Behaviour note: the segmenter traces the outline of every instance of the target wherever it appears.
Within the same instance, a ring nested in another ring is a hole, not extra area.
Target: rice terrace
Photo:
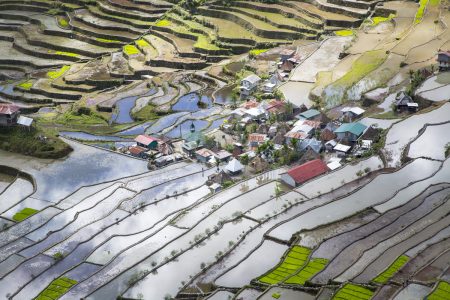
[[[0,299],[29,300],[125,299],[168,300],[389,300],[450,300],[450,0],[0,0]]]

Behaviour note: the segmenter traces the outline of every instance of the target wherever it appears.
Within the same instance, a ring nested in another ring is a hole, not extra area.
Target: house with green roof
[[[333,132],[336,134],[338,140],[344,140],[352,142],[356,141],[365,131],[367,127],[361,123],[357,122],[352,122],[354,123],[344,123]]]
[[[298,117],[300,119],[305,119],[310,120],[315,118],[320,115],[320,112],[318,110],[314,109],[309,109],[299,114]]]

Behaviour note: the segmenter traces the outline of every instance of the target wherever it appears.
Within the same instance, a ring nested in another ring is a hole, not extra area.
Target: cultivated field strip
[[[310,229],[325,223],[330,223],[349,216],[359,211],[361,211],[376,204],[384,202],[388,200],[403,188],[408,186],[413,182],[422,180],[430,176],[439,170],[440,163],[422,159],[419,159],[412,162],[396,172],[392,173],[384,174],[378,176],[368,184],[349,196],[336,200],[326,205],[324,205],[305,214],[300,217],[294,217],[288,222],[283,223],[269,232],[270,236],[283,240],[288,240],[294,233],[304,229]],[[382,198],[376,191],[383,188],[384,192]],[[341,205],[344,203],[350,203],[353,205]],[[318,215],[326,217],[324,218],[317,218]],[[405,178],[404,174],[409,174]]]
[[[411,224],[436,208],[435,205],[441,205],[446,199],[447,189],[442,192],[440,188],[435,188],[409,202],[408,204],[399,208],[387,212],[373,221],[351,231],[335,236],[321,244],[317,250],[313,253],[314,257],[328,258],[331,262],[324,271],[313,279],[313,281],[319,283],[336,276],[348,268],[360,255],[365,249],[369,249],[384,239],[398,232],[402,228]]]

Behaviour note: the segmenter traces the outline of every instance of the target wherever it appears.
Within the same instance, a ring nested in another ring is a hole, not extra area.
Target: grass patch
[[[417,24],[421,22],[423,18],[424,13],[427,5],[429,1],[430,0],[420,0],[419,5],[419,7],[415,17],[415,24]]]
[[[58,25],[63,28],[70,28],[68,19],[64,17],[58,16],[57,19]]]
[[[309,261],[308,262],[298,273],[284,281],[284,283],[289,284],[304,285],[305,283],[319,272],[324,269],[324,267],[328,264],[328,260],[327,259],[319,258],[314,258]]]
[[[161,19],[163,20],[159,20],[155,25],[161,27],[166,27],[171,25],[172,23],[171,21],[166,19]]]
[[[29,90],[31,89],[33,85],[33,81],[30,80],[23,82],[15,86],[25,90]]]
[[[107,120],[99,114],[95,112],[88,109],[86,111],[78,109],[78,111],[68,111],[60,115],[56,118],[56,122],[61,124],[68,125],[108,125]]]
[[[304,266],[307,260],[311,250],[305,247],[298,246],[296,245],[290,249],[288,253],[280,264],[270,271],[259,278],[258,279],[260,282],[268,284],[274,284],[278,283],[282,281],[286,278],[295,274],[298,270]]]
[[[214,44],[212,44],[208,38],[209,37],[207,37],[203,35],[199,35],[197,39],[197,41],[194,46],[195,47],[208,50],[219,50],[222,49]]]
[[[355,34],[353,30],[340,30],[338,31],[334,31],[335,35],[344,37],[351,36]]]
[[[250,50],[249,53],[250,57],[255,57],[259,55],[268,51],[270,49],[252,49],[254,50]]]
[[[123,52],[127,55],[129,56],[138,54],[140,53],[138,49],[139,48],[135,48],[137,47],[133,45],[125,45],[123,48]]]
[[[374,292],[368,289],[354,284],[348,283],[347,283],[340,289],[337,292],[332,299],[335,300],[368,300],[373,296]]]
[[[102,38],[96,38],[97,41],[105,43],[121,43],[121,41],[108,39]]]
[[[137,46],[142,47],[140,48],[150,47],[150,45],[147,41],[143,39],[140,39],[135,42]]]
[[[63,75],[66,72],[70,69],[70,66],[66,65],[61,68],[61,69],[53,71],[50,71],[46,74],[48,78],[52,79],[56,79]]]
[[[396,17],[396,15],[395,14],[391,14],[387,17],[374,17],[370,20],[372,20],[372,26],[375,26],[383,22],[389,21]]]
[[[53,54],[62,55],[73,57],[79,57],[79,55],[75,53],[68,52],[62,51],[55,51],[57,52],[53,52],[55,53]]]
[[[39,211],[31,208],[25,208],[15,214],[13,217],[13,220],[20,222],[37,213]]]
[[[437,300],[450,299],[450,285],[448,282],[444,281],[440,281],[433,291],[431,291],[433,292],[424,298],[424,299],[429,300]]]
[[[144,121],[151,120],[159,118],[160,114],[156,111],[156,107],[154,105],[148,104],[150,105],[147,105],[137,112],[132,112],[132,118],[138,121]]]
[[[383,284],[387,282],[396,272],[408,262],[409,258],[409,257],[405,255],[401,255],[384,271],[372,280],[373,282]]]
[[[52,281],[49,286],[40,293],[35,299],[38,300],[47,300],[51,299],[54,300],[58,299],[67,292],[70,288],[76,284],[77,284],[77,281],[69,278],[67,277],[61,277]]]
[[[72,151],[72,148],[57,137],[57,132],[46,128],[41,128],[33,127],[30,131],[17,128],[0,128],[0,149],[8,151],[41,158],[60,158],[65,156]],[[45,139],[39,138],[45,135]]]
[[[377,68],[385,61],[386,55],[385,51],[381,50],[370,51],[366,52],[359,58],[353,63],[351,70],[347,73],[341,78],[334,83],[348,88],[349,87],[363,78],[368,74],[373,71]]]

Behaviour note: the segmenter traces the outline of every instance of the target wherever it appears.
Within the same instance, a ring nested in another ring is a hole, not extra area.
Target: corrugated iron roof
[[[0,114],[6,114],[10,115],[19,111],[20,110],[18,106],[11,104],[0,104]]]
[[[322,160],[318,159],[314,160],[306,163],[291,169],[287,172],[294,180],[296,183],[300,184],[305,182],[311,179],[328,171],[329,170],[327,166]]]
[[[135,140],[136,142],[147,146],[151,144],[151,143],[155,141],[158,142],[159,140],[159,139],[146,135],[140,135],[135,138]]]

